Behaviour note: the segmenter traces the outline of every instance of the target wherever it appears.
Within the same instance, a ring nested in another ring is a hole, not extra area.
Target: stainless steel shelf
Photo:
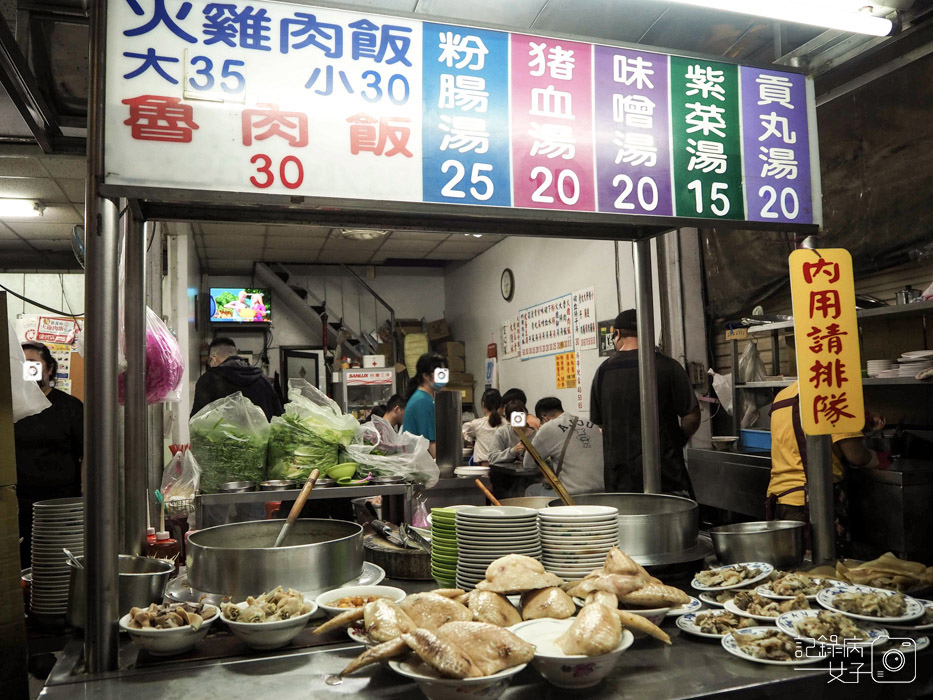
[[[928,386],[933,387],[933,383],[912,378],[862,378],[863,385],[871,386],[894,385],[903,385]],[[747,389],[778,388],[790,386],[795,380],[786,380],[761,381],[742,383],[736,385],[738,389]]]
[[[857,310],[857,318],[862,319],[869,319],[889,317],[907,317],[921,315],[929,313],[933,314],[933,301],[915,302],[910,304],[896,305],[872,309]],[[793,320],[748,327],[748,334],[753,335],[765,334],[777,331],[793,329]]]
[[[240,503],[258,503],[295,500],[301,492],[300,488],[281,491],[254,491],[243,493],[228,493],[202,494],[197,497],[203,505],[231,504]],[[390,485],[355,486],[347,487],[331,487],[312,490],[307,499],[312,500],[318,500],[338,498],[350,498],[371,497],[381,495],[404,495],[410,487],[405,484]]]

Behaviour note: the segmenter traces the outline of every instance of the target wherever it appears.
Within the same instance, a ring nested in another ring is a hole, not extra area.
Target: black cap
[[[625,330],[633,333],[637,333],[637,317],[635,309],[628,309],[619,313],[613,324],[613,330]]]

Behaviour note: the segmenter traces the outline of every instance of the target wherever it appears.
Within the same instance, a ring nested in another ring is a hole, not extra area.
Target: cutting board
[[[370,531],[364,537],[363,543],[364,549],[364,559],[383,568],[389,578],[408,580],[432,580],[430,561],[430,553],[397,546],[389,542],[382,536]]]

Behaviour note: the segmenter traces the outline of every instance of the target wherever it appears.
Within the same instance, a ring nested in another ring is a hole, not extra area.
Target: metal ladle
[[[313,469],[288,515],[287,519],[275,541],[274,547],[278,547],[282,545],[290,528],[298,518],[307,500],[320,473],[318,468]]]
[[[80,560],[67,548],[63,548],[63,551],[67,558],[70,564],[76,568],[80,569],[84,569],[84,567]]]

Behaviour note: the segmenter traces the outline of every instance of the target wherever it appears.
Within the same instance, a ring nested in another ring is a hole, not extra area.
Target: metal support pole
[[[811,532],[812,557],[814,565],[822,565],[834,562],[836,557],[835,544],[834,505],[832,473],[832,441],[830,435],[806,435],[807,452],[806,463],[806,471]],[[810,236],[801,243],[803,248],[816,249],[818,245],[817,236]]]
[[[146,527],[146,493],[148,486],[148,414],[146,398],[146,239],[143,224],[128,207],[123,220],[126,274],[124,294],[124,324],[126,361],[124,403],[124,471],[123,496],[125,513],[123,525],[123,551],[128,554],[139,554]]]
[[[644,493],[661,493],[661,476],[658,403],[655,345],[654,311],[651,269],[652,265],[650,239],[635,241],[635,271],[639,374],[642,455],[644,488]]]
[[[99,190],[104,171],[104,131],[106,27],[107,0],[97,0],[91,5],[89,17],[89,78],[87,152],[87,182],[85,223],[86,237],[85,296],[86,300],[85,441],[83,466],[86,472],[85,519],[85,559],[87,579],[85,642],[86,665],[88,672],[96,674],[118,669],[118,575],[119,531],[117,516],[119,503],[118,472],[117,334],[118,294],[117,248],[119,213],[113,202],[100,197]]]
[[[163,238],[162,234],[163,226],[155,222],[147,222],[144,226],[144,232],[147,243],[147,271],[146,275],[147,297],[147,305],[157,316],[162,317]],[[149,502],[153,503],[151,494],[160,487],[163,462],[163,432],[164,428],[163,413],[163,404],[156,404],[148,407],[148,474]]]

